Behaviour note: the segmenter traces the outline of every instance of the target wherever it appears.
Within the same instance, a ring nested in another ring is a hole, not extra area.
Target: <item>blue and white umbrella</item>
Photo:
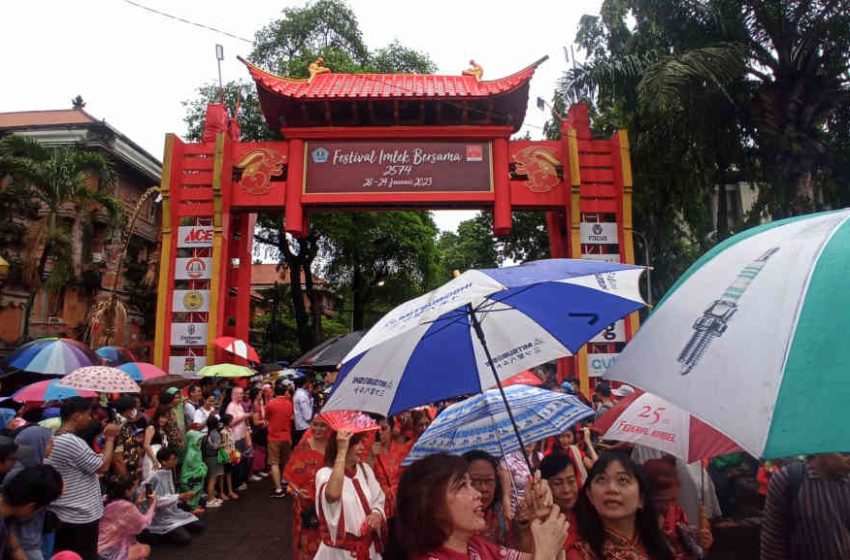
[[[535,366],[573,353],[607,326],[644,305],[639,290],[639,280],[644,268],[631,265],[566,259],[549,259],[512,267],[467,271],[436,290],[405,303],[385,315],[360,341],[344,359],[333,392],[323,410],[359,410],[389,415],[421,405],[456,396],[481,392],[495,383],[494,373],[502,380]]]
[[[461,454],[474,449],[483,450],[498,457],[519,449],[519,441],[515,434],[505,403],[498,389],[493,389],[450,406],[441,412],[419,439],[402,464],[407,465],[433,453],[448,453]],[[516,385],[503,388],[518,430],[524,442],[533,443],[564,432],[579,422],[594,416],[594,411],[574,396],[529,386]]]

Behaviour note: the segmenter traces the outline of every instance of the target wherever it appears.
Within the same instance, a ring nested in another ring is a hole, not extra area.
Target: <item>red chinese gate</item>
[[[203,142],[186,144],[172,134],[167,135],[162,183],[163,219],[154,362],[172,373],[189,373],[222,358],[212,342],[218,335],[248,339],[250,324],[250,297],[253,232],[257,211],[284,210],[286,231],[296,236],[307,235],[309,212],[333,209],[358,210],[387,208],[456,209],[492,209],[496,236],[510,232],[512,210],[545,210],[552,257],[586,258],[634,263],[631,208],[632,183],[627,132],[623,129],[609,139],[591,138],[587,107],[574,105],[561,125],[561,141],[510,141],[510,136],[521,128],[527,106],[529,82],[541,60],[500,80],[484,81],[475,76],[344,74],[316,73],[309,79],[290,79],[271,74],[245,62],[256,84],[266,121],[286,138],[280,142],[240,143],[237,124],[229,121],[223,105],[209,105]],[[606,329],[575,357],[562,360],[560,372],[576,371],[586,391],[589,376],[602,373],[638,326],[636,314]]]

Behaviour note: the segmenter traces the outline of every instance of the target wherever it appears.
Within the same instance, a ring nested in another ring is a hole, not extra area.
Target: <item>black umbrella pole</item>
[[[503,387],[499,378],[484,336],[483,330],[471,304],[467,304],[467,308],[472,324],[474,330],[484,350],[489,365],[503,400],[516,437],[519,442],[521,451],[529,469],[529,472],[533,473],[534,469],[528,455],[521,435],[512,412]]]

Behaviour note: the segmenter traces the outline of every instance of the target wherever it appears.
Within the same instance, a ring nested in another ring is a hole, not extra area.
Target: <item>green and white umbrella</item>
[[[808,215],[765,224],[735,235],[708,252],[679,279],[605,376],[636,385],[660,396],[699,417],[740,444],[752,454],[766,459],[822,452],[850,451],[850,230],[850,210]]]

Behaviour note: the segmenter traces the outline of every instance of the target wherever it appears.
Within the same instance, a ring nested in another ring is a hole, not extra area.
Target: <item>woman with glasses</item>
[[[492,543],[504,546],[508,545],[510,524],[505,518],[501,507],[503,490],[498,475],[498,460],[487,452],[479,450],[474,450],[463,454],[463,458],[468,462],[468,470],[471,484],[481,495],[482,504],[485,515],[485,528],[480,535]]]

